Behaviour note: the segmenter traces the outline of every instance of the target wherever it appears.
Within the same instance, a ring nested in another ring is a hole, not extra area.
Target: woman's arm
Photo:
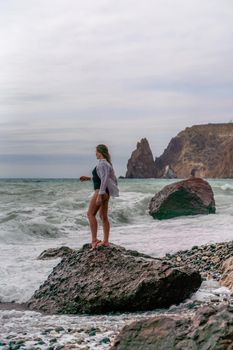
[[[91,177],[85,176],[81,176],[80,179],[81,182],[87,181],[91,180]]]

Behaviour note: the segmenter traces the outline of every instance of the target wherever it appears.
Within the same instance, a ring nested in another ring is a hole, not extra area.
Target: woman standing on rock
[[[111,159],[108,149],[106,145],[101,144],[96,147],[96,157],[98,161],[97,166],[93,169],[92,173],[93,177],[92,178],[95,191],[91,199],[89,204],[89,208],[87,214],[90,226],[92,237],[92,249],[94,249],[98,246],[109,246],[109,238],[110,226],[108,218],[108,204],[110,196],[115,197],[119,197],[119,190],[117,186],[117,181],[114,170],[112,166]],[[98,240],[97,238],[98,222],[97,224],[96,214],[99,212],[103,225],[103,230],[104,236],[103,241]],[[81,182],[91,180],[91,177],[85,176],[81,176],[80,179]]]

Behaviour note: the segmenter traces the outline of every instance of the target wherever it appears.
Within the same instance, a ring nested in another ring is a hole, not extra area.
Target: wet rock
[[[199,349],[220,350],[232,349],[233,340],[233,312],[232,307],[223,305],[218,307],[212,306],[199,308],[193,316],[185,317],[177,316],[158,316],[145,320],[134,322],[132,324],[125,326],[115,341],[112,350],[153,350],[157,349],[162,350],[195,350]]]
[[[185,299],[192,293],[197,290],[201,283],[201,277],[197,272],[187,267],[174,267],[168,262],[164,262],[158,259],[141,255],[121,247],[113,245],[109,248],[101,247],[93,251],[90,250],[90,245],[84,245],[82,249],[74,253],[70,254],[65,258],[55,267],[45,283],[39,288],[28,302],[30,309],[43,311],[49,313],[68,313],[72,314],[81,313],[97,314],[110,312],[141,311],[164,307],[179,303]]]
[[[65,329],[61,326],[58,327],[57,328],[56,326],[55,331],[59,333],[60,332],[64,331]]]
[[[191,215],[204,214],[215,213],[215,202],[213,192],[211,187],[208,182],[200,178],[191,178],[186,180],[174,183],[166,186],[154,196],[151,200],[149,207],[149,214],[155,218],[160,220],[167,219],[179,216]]]
[[[46,343],[42,340],[40,341],[39,341],[35,344],[38,345],[45,345]]]
[[[55,338],[53,338],[49,340],[49,343],[52,344],[57,342],[57,339]]]
[[[185,265],[198,270],[201,274],[203,279],[208,279],[212,278],[218,280],[220,280],[222,272],[222,265],[225,261],[227,256],[231,256],[233,248],[233,241],[228,241],[230,242],[219,243],[207,245],[197,246],[192,247],[190,250],[179,251],[174,254],[167,254],[163,259],[168,261],[175,266],[183,266]],[[225,277],[227,277],[229,272],[227,272]]]
[[[89,336],[96,336],[96,332],[97,331],[93,330],[89,332]]]
[[[222,275],[220,280],[220,284],[228,288],[233,292],[233,257],[230,257],[223,263],[222,268]]]
[[[213,244],[209,245],[204,245],[199,247],[195,246],[188,250],[181,250],[174,254],[166,254],[164,259],[170,262],[174,266],[181,266],[185,265],[190,267],[199,271],[203,279],[208,279],[213,278],[219,280],[221,276],[222,268],[222,264],[225,260],[225,256],[232,250],[232,242],[227,242],[223,244],[221,243],[216,243],[214,246],[215,248],[213,249]]]
[[[70,254],[74,252],[74,250],[68,247],[64,246],[57,248],[50,248],[44,251],[40,254],[38,258],[39,260],[54,259],[61,257],[68,256],[66,255]]]
[[[103,338],[100,342],[100,344],[109,344],[111,342],[109,338],[107,337]]]

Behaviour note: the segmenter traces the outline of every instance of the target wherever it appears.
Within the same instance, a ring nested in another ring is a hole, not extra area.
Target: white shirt
[[[105,194],[106,192],[106,188],[108,188],[109,194],[110,196],[114,197],[118,197],[119,195],[119,190],[117,184],[117,179],[113,168],[109,162],[105,159],[100,159],[96,167],[96,169],[97,173],[101,180],[100,191],[99,189],[99,194]]]

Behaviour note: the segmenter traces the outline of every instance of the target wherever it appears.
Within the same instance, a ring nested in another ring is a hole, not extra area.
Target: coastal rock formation
[[[201,278],[199,273],[187,267],[176,268],[167,262],[157,259],[114,245],[110,247],[99,247],[91,252],[90,245],[86,244],[80,250],[68,255],[55,267],[45,283],[34,294],[27,304],[30,309],[43,311],[49,313],[68,313],[72,314],[81,313],[87,313],[96,314],[120,311],[122,312],[131,311],[141,311],[170,306],[181,302],[198,289],[201,283]]]
[[[186,180],[174,183],[166,186],[154,196],[151,200],[149,207],[149,214],[154,217],[161,220],[179,216],[215,213],[215,202],[213,192],[211,187],[207,182],[200,178],[193,177]]]
[[[142,141],[137,143],[137,148],[133,152],[130,159],[128,160],[126,178],[154,178],[156,173],[155,164],[153,157],[153,155],[148,142],[146,138],[144,138],[141,140]]]
[[[179,133],[176,137],[172,138],[162,155],[153,160],[153,155],[151,151],[147,140],[143,139],[137,145],[137,149],[133,152],[131,157],[128,162],[126,177],[131,178],[163,178],[167,167],[171,168],[176,177],[181,178],[186,178],[190,176],[192,169],[198,177],[217,178],[233,178],[233,123],[226,123],[224,124],[217,124],[197,125],[187,128]]]
[[[51,248],[47,249],[40,254],[38,258],[38,260],[42,260],[55,259],[61,257],[67,256],[67,255],[72,253],[75,251],[70,248],[65,246],[61,246],[63,247],[55,248]]]
[[[229,257],[231,258],[226,259],[222,266],[222,275],[220,280],[220,284],[228,288],[233,292],[233,257]]]
[[[171,179],[173,178],[177,178],[177,176],[172,168],[168,165],[165,167],[164,175],[163,173],[163,178]]]
[[[116,340],[112,350],[152,350],[156,349],[163,350],[192,350],[203,349],[221,350],[232,349],[233,340],[233,310],[232,306],[206,306],[198,309],[194,316],[190,316],[186,318],[178,315],[170,316],[159,316],[144,320],[134,322],[129,325],[125,326]]]
[[[189,176],[192,169],[196,169],[197,176],[212,178],[233,178],[233,123],[227,123],[225,124],[218,124],[198,125],[187,128],[179,133],[177,136],[172,139],[162,155],[155,160],[156,172],[156,177],[163,177],[165,167],[169,164],[175,172],[179,178],[185,178]]]

